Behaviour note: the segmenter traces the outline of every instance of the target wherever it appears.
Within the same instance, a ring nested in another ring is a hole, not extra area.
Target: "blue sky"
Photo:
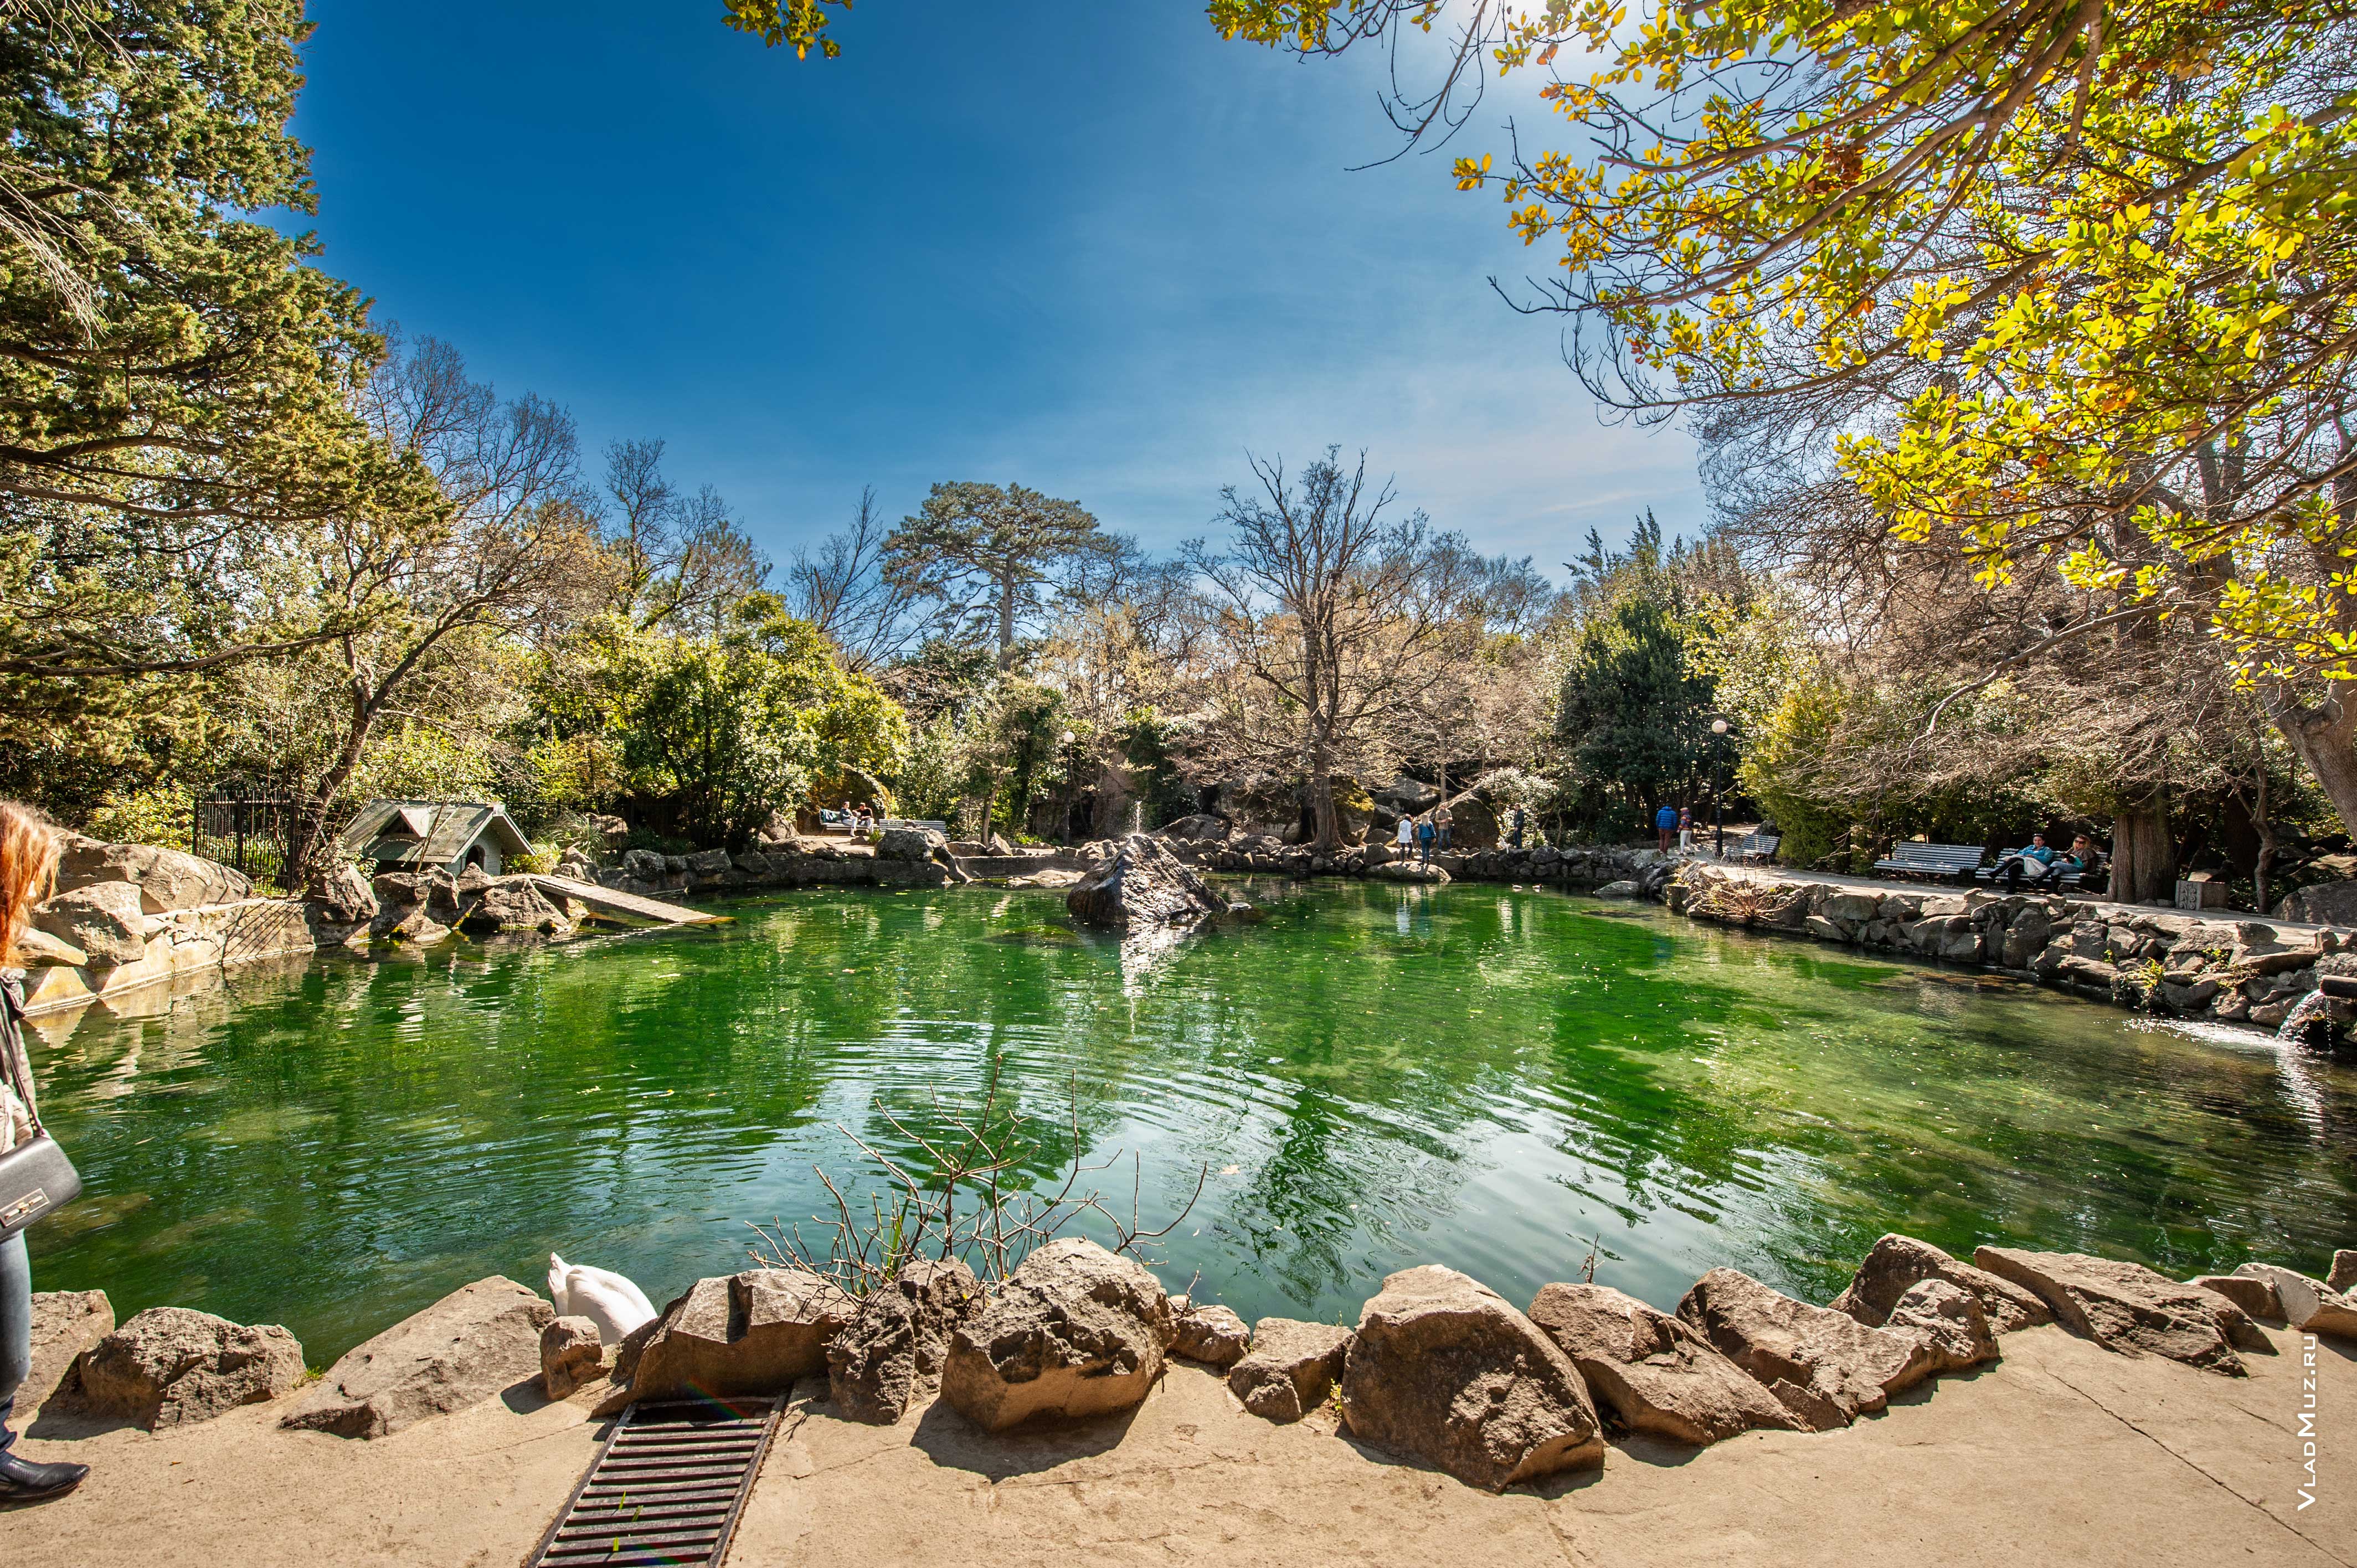
[[[867,483],[896,519],[940,479],[1016,481],[1074,499],[1158,550],[1207,529],[1222,484],[1247,481],[1246,449],[1298,463],[1331,442],[1360,448],[1440,524],[1555,570],[1591,523],[1617,534],[1648,504],[1674,532],[1705,521],[1691,444],[1680,431],[1606,426],[1562,360],[1562,321],[1516,316],[1487,286],[1549,265],[1507,233],[1495,198],[1456,192],[1443,155],[1351,172],[1395,147],[1376,102],[1379,60],[1305,63],[1216,38],[1195,4],[872,0],[837,22],[845,57],[801,63],[721,27],[718,5],[317,0],[296,133],[314,148],[325,266],[374,295],[381,317],[454,342],[503,392],[538,392],[571,408],[589,455],[616,436],[662,436],[674,482],[716,484],[773,555],[840,524]],[[1507,103],[1493,97],[1458,150],[1499,148]]]

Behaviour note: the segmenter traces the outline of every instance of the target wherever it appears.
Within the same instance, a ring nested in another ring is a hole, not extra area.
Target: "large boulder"
[[[1157,831],[1160,835],[1181,841],[1200,843],[1223,842],[1229,835],[1232,826],[1225,819],[1211,814],[1194,814],[1176,819]]]
[[[1931,1355],[1933,1373],[1961,1371],[1996,1359],[1999,1353],[1995,1330],[1976,1294],[1943,1279],[1924,1279],[1907,1288],[1894,1307],[1885,1326],[1888,1332],[1916,1337]]]
[[[283,1426],[365,1439],[385,1436],[429,1417],[455,1412],[541,1373],[542,1334],[556,1317],[552,1306],[524,1285],[500,1275],[468,1283],[346,1353],[282,1420]]]
[[[30,1369],[18,1393],[19,1408],[42,1403],[55,1391],[78,1358],[115,1330],[116,1319],[110,1301],[102,1289],[74,1292],[34,1293],[31,1297]]]
[[[945,849],[947,841],[944,835],[935,830],[904,825],[888,827],[883,830],[877,842],[876,855],[877,859],[919,862],[930,860],[937,849]]]
[[[2276,918],[2300,922],[2345,927],[2357,926],[2357,879],[2318,884],[2298,890],[2282,900],[2276,910]]]
[[[1469,853],[1496,848],[1501,841],[1498,817],[1491,804],[1478,794],[1467,792],[1448,801],[1451,822],[1450,849],[1452,853]]]
[[[624,875],[634,880],[656,883],[667,875],[667,868],[664,856],[655,851],[635,847],[624,853],[619,868]]]
[[[1790,1429],[1798,1424],[1781,1401],[1707,1343],[1692,1326],[1615,1289],[1590,1283],[1553,1283],[1541,1288],[1528,1316],[1574,1361],[1593,1394],[1611,1408],[1630,1431],[1700,1447],[1758,1428]]]
[[[2073,1253],[2051,1253],[1982,1245],[1975,1253],[1975,1264],[2038,1294],[2062,1326],[2115,1351],[2156,1354],[2225,1376],[2248,1375],[2235,1347],[2273,1348],[2242,1309],[2217,1294],[2169,1279],[2139,1265]]]
[[[2344,1293],[2357,1288],[2357,1249],[2340,1249],[2335,1251],[2327,1280],[2331,1288]]]
[[[1429,1265],[1393,1273],[1362,1309],[1342,1383],[1343,1420],[1352,1434],[1378,1446],[1425,1460],[1464,1482],[1493,1491],[1557,1471],[1601,1465],[1605,1449],[1594,1405],[1575,1365],[1534,1323],[1487,1287],[1454,1270]]]
[[[989,1430],[1000,1431],[1033,1417],[1081,1418],[1125,1409],[1139,1403],[1164,1369],[1164,1349],[1173,1329],[1168,1301],[1162,1286],[1144,1266],[1081,1238],[1061,1238],[1038,1249],[1003,1282],[996,1295],[952,1332],[942,1380],[942,1395],[963,1416]]]
[[[42,931],[81,950],[91,964],[112,967],[136,962],[145,955],[146,918],[138,887],[125,880],[89,884],[53,897],[33,912],[32,923]]]
[[[1170,1349],[1172,1353],[1221,1369],[1230,1369],[1244,1356],[1251,1344],[1251,1333],[1239,1316],[1227,1306],[1211,1304],[1189,1305],[1177,1316]]]
[[[2282,1305],[2274,1285],[2266,1280],[2237,1274],[2199,1276],[2186,1283],[2224,1296],[2253,1319],[2281,1318],[2284,1315]]]
[[[628,1383],[627,1402],[694,1394],[719,1395],[782,1393],[795,1380],[824,1371],[828,1344],[856,1316],[858,1303],[830,1280],[802,1270],[756,1270],[700,1280],[655,1319],[626,1337],[615,1369],[616,1381]]]
[[[826,1350],[832,1403],[840,1417],[880,1424],[894,1424],[936,1386],[947,1356],[951,1333],[984,1299],[981,1285],[970,1268],[957,1260],[918,1260],[909,1262],[863,1299],[852,1322],[834,1337]]]
[[[1369,792],[1372,800],[1395,814],[1420,814],[1440,802],[1440,792],[1436,787],[1403,774]]]
[[[572,931],[572,922],[540,890],[529,875],[495,878],[483,887],[458,923],[461,929],[478,933],[533,932],[562,936]]]
[[[1337,1379],[1342,1374],[1353,1336],[1350,1330],[1337,1326],[1273,1317],[1260,1319],[1253,1328],[1249,1351],[1234,1363],[1228,1375],[1228,1385],[1251,1412],[1280,1423],[1298,1420],[1328,1397]]]
[[[1866,1326],[1846,1314],[1789,1297],[1733,1268],[1720,1267],[1705,1273],[1682,1299],[1677,1315],[1739,1368],[1770,1391],[1806,1430],[1833,1430],[1884,1408],[1889,1396],[1919,1382],[1936,1369],[1936,1358],[1918,1337]]]
[[[305,885],[305,898],[317,908],[320,918],[339,925],[355,925],[374,919],[381,908],[371,882],[352,863],[339,860],[332,866],[316,869]]]
[[[603,1374],[606,1354],[598,1326],[586,1316],[555,1316],[540,1333],[541,1376],[545,1394],[554,1402],[569,1398],[580,1386]]]
[[[211,904],[242,901],[254,897],[253,882],[242,873],[188,853],[153,845],[107,843],[78,835],[70,835],[61,850],[56,886],[62,892],[104,882],[125,881],[136,886],[146,912],[164,913]]]
[[[2330,1334],[2339,1337],[2357,1337],[2357,1305],[2326,1283],[2279,1266],[2248,1262],[2236,1270],[2237,1276],[2263,1281],[2273,1287],[2283,1318],[2293,1328],[2310,1333]]]
[[[1118,841],[1110,858],[1096,865],[1067,892],[1067,910],[1081,923],[1125,931],[1195,924],[1224,913],[1228,904],[1165,846],[1148,834],[1132,833]]]
[[[1448,873],[1439,865],[1411,859],[1393,859],[1369,868],[1369,875],[1378,878],[1398,882],[1438,885],[1449,882],[1451,878]]]
[[[1869,1326],[1883,1326],[1900,1299],[1910,1286],[1926,1280],[1940,1279],[1974,1294],[1995,1331],[2003,1333],[2052,1322],[2052,1313],[2034,1292],[1958,1260],[1929,1242],[1896,1233],[1881,1236],[1860,1264],[1850,1285],[1828,1305]]]
[[[98,1341],[75,1362],[59,1391],[60,1402],[90,1414],[124,1419],[156,1431],[210,1420],[237,1407],[269,1401],[299,1386],[306,1371],[300,1344],[278,1325],[242,1326],[209,1314],[175,1306],[145,1310]]]

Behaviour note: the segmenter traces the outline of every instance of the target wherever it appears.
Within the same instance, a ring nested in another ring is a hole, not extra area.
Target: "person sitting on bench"
[[[1992,881],[2002,882],[2009,892],[2018,890],[2025,881],[2034,885],[2043,881],[2051,875],[2053,864],[2057,858],[2057,852],[2048,844],[2042,832],[2033,832],[2029,845],[2004,853],[1992,875]]]
[[[2079,874],[2079,891],[2101,895],[2106,891],[2108,878],[2102,852],[2095,847],[2088,834],[2082,832],[2075,836],[2066,856],[2054,865],[2057,872],[2074,870]]]

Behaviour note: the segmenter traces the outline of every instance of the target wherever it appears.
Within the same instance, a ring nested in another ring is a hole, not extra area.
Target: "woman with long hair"
[[[8,1053],[7,1071],[0,1071],[0,1154],[33,1133],[32,1073],[24,1038],[22,976],[16,949],[34,907],[47,897],[53,883],[60,844],[56,831],[35,811],[12,801],[0,801],[0,1052]],[[16,1434],[9,1424],[16,1391],[30,1373],[31,1286],[25,1237],[22,1231],[0,1242],[0,1503],[34,1501],[69,1492],[85,1477],[88,1466],[76,1464],[39,1464],[20,1458],[12,1451]],[[26,1087],[23,1099],[10,1087],[15,1082]]]

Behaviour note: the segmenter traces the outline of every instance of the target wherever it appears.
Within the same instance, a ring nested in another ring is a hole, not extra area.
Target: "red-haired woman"
[[[31,1282],[23,1232],[0,1242],[0,1504],[40,1500],[70,1491],[87,1476],[87,1466],[75,1464],[39,1464],[22,1459],[12,1452],[15,1435],[8,1424],[16,1391],[30,1372]],[[17,946],[34,906],[46,897],[53,880],[59,846],[56,832],[38,813],[14,802],[0,801],[0,963],[15,965]],[[21,969],[0,969],[0,1050],[9,1054],[8,1071],[0,1072],[0,1154],[33,1133],[33,1108],[12,1090],[10,1081],[23,1083],[29,1097],[33,1080],[24,1040]]]

